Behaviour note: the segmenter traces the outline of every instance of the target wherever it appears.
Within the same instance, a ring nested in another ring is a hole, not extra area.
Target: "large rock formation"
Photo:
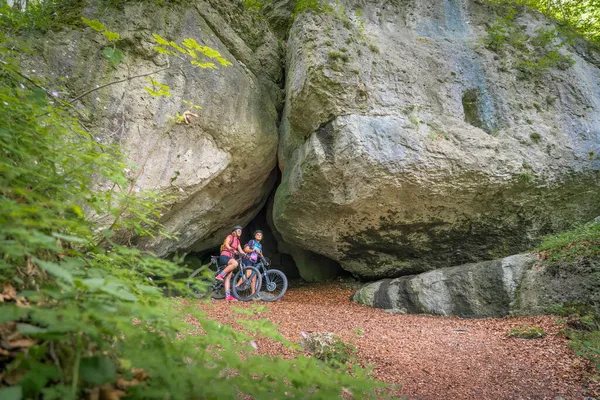
[[[382,308],[395,313],[422,313],[444,315],[453,315],[465,317],[500,317],[508,315],[514,308],[515,300],[519,294],[517,289],[525,272],[531,269],[538,259],[535,255],[519,254],[502,259],[478,263],[440,269],[413,276],[407,276],[391,280],[387,279],[371,283],[361,288],[354,294],[353,299],[362,304],[378,308]]]
[[[370,283],[359,289],[353,296],[353,300],[365,305],[386,310],[395,313],[419,313],[468,317],[500,317],[508,315],[531,315],[544,314],[555,311],[557,306],[572,305],[589,308],[600,314],[600,257],[584,257],[557,264],[539,258],[536,253],[509,256],[502,259],[439,269],[416,275],[402,277],[395,279],[386,279]]]
[[[168,231],[179,235],[179,241],[162,237],[140,244],[162,256],[180,249],[199,251],[216,246],[234,225],[248,223],[264,205],[275,183],[278,111],[282,98],[280,83],[282,77],[281,46],[264,22],[235,1],[195,0],[184,3],[161,6],[146,2],[130,2],[115,10],[103,2],[90,1],[83,13],[86,17],[101,20],[109,29],[120,33],[123,39],[117,46],[127,54],[127,60],[113,68],[101,55],[107,41],[90,29],[73,29],[47,35],[42,43],[47,68],[57,80],[65,77],[70,88],[81,93],[98,85],[162,69],[167,66],[165,58],[154,50],[153,32],[178,43],[189,37],[218,51],[234,65],[217,69],[202,69],[191,66],[188,61],[171,60],[171,68],[150,77],[171,87],[171,98],[153,98],[143,88],[149,84],[142,78],[107,86],[80,99],[92,111],[88,118],[101,132],[99,139],[104,142],[120,142],[128,158],[138,167],[131,167],[133,178],[137,178],[135,190],[151,189],[174,196],[170,209],[162,220]],[[170,128],[170,117],[187,109],[184,99],[202,107],[190,125],[180,124]],[[44,65],[32,65],[30,69],[39,71]]]
[[[345,2],[346,12],[301,14],[294,22],[287,45],[286,102],[280,131],[279,162],[284,176],[275,198],[273,222],[285,241],[339,261],[344,269],[364,278],[392,277],[513,254],[530,247],[540,234],[563,229],[575,222],[588,220],[600,212],[600,68],[600,56],[584,46],[568,46],[560,50],[574,59],[575,65],[564,70],[552,69],[539,80],[520,80],[509,59],[486,49],[482,42],[496,10],[474,1],[434,1],[402,2],[382,0],[371,2]],[[515,23],[530,33],[549,23],[538,13],[521,11]],[[364,13],[362,19],[351,15],[360,3]]]

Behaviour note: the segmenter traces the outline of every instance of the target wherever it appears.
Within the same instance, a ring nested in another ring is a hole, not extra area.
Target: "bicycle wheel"
[[[231,281],[233,294],[239,301],[248,301],[255,297],[260,290],[262,280],[260,272],[255,267],[245,266],[239,271]]]
[[[191,282],[187,282],[187,286],[192,292],[194,298],[202,298],[210,295],[214,299],[221,299],[225,298],[225,293],[223,283],[214,281],[215,272],[209,270],[205,267],[202,267],[195,270],[190,274],[189,279],[196,279],[206,284],[199,287]]]
[[[285,293],[287,289],[288,285],[287,278],[284,273],[278,270],[267,270],[262,276],[262,283],[258,295],[261,300],[270,302],[275,301],[281,298]]]

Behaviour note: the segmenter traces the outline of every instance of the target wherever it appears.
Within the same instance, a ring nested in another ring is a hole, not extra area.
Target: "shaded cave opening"
[[[280,252],[279,247],[279,243],[270,226],[267,221],[267,217],[268,209],[266,204],[258,213],[244,228],[240,240],[242,247],[252,239],[255,231],[258,230],[263,230],[263,238],[262,242],[263,248],[263,254],[272,262],[269,268],[281,270],[286,275],[289,280],[299,279],[300,275],[294,259],[291,255]],[[217,246],[200,252],[191,252],[185,257],[185,261],[189,268],[195,269],[210,263],[210,257],[214,255],[219,255],[221,247]]]
[[[276,184],[266,203],[249,223],[245,225],[240,242],[243,246],[252,239],[256,230],[263,230],[263,254],[271,261],[270,269],[276,269],[281,271],[286,275],[291,287],[307,283],[327,281],[338,278],[352,278],[351,274],[341,268],[339,263],[326,257],[301,248],[284,241],[281,236],[274,228],[270,215],[273,209],[274,194],[277,186]],[[185,265],[194,270],[210,263],[210,257],[220,253],[219,246],[199,252],[190,252],[185,258]]]

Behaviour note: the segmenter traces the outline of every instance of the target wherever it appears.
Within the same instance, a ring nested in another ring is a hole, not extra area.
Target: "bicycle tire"
[[[262,276],[257,268],[249,266],[244,266],[235,276],[231,282],[233,296],[240,301],[249,301],[257,295],[260,290],[262,280]],[[252,279],[256,277],[254,292],[252,292]]]
[[[223,284],[218,285],[221,287],[215,287],[215,283],[208,287],[203,291],[192,288],[190,281],[186,285],[194,294],[193,298],[204,298],[209,296],[216,300],[225,299],[225,293]],[[200,267],[192,272],[189,277],[189,279],[195,278],[197,276],[207,268],[205,267]],[[208,283],[210,283],[210,279],[203,279]]]
[[[281,298],[287,290],[288,286],[288,281],[286,275],[278,270],[273,269],[265,271],[262,275],[261,287],[258,292],[258,295],[261,300],[269,302],[275,301]]]

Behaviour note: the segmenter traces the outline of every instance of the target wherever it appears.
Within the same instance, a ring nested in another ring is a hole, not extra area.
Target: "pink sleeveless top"
[[[238,238],[233,236],[234,235],[228,235],[227,238],[227,242],[229,246],[235,249],[239,248],[240,243]],[[221,252],[220,256],[226,256],[231,258],[234,256],[233,255],[229,250],[225,249]]]

